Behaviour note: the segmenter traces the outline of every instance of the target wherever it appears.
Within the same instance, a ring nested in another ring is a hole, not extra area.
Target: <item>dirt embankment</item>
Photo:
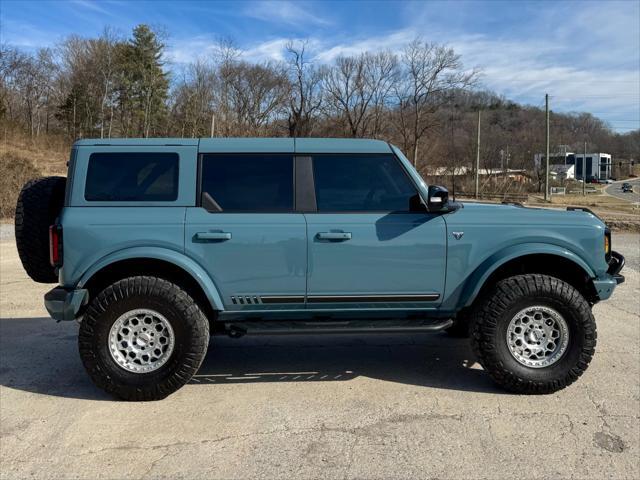
[[[3,222],[12,221],[15,211],[16,200],[21,188],[28,180],[41,176],[66,174],[66,162],[68,158],[70,145],[68,140],[57,137],[43,136],[33,139],[8,132],[3,132],[6,134],[0,145],[0,218]]]

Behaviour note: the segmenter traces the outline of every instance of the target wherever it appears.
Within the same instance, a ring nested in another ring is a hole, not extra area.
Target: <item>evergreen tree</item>
[[[166,100],[168,96],[169,81],[163,69],[163,55],[164,45],[153,30],[148,25],[138,25],[133,31],[133,37],[126,43],[121,45],[119,49],[120,87],[120,99],[122,128],[125,136],[129,135],[146,137],[154,136],[166,114]]]

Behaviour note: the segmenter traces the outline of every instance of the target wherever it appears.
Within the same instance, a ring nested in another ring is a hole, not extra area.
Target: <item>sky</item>
[[[87,37],[99,36],[106,26],[126,36],[136,24],[146,23],[166,31],[167,59],[177,69],[191,61],[211,55],[219,38],[232,38],[243,51],[243,56],[250,61],[279,60],[285,57],[284,45],[290,40],[306,40],[314,62],[327,63],[339,56],[386,49],[400,53],[404,45],[416,37],[449,45],[461,55],[465,68],[480,68],[482,86],[515,101],[543,107],[545,93],[549,93],[551,110],[565,112],[587,111],[606,121],[620,134],[640,127],[640,0],[606,1],[524,1],[486,0],[416,1],[166,1],[78,0],[56,1],[26,0],[0,0],[0,41],[29,50],[53,46],[67,35],[74,34]]]

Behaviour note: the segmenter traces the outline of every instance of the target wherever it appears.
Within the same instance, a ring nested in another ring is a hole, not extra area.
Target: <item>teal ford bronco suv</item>
[[[67,178],[49,177],[28,182],[19,196],[15,223],[18,250],[24,267],[33,280],[60,284],[44,296],[46,308],[55,320],[78,320],[80,356],[95,384],[124,400],[160,399],[180,388],[196,373],[207,351],[211,333],[238,337],[248,334],[359,332],[431,332],[446,330],[455,335],[469,335],[478,361],[496,382],[512,392],[547,393],[561,389],[578,378],[590,362],[597,341],[592,305],[609,297],[622,280],[623,257],[611,250],[611,233],[599,218],[585,209],[552,210],[509,205],[453,202],[443,187],[427,185],[397,147],[382,141],[347,139],[211,139],[81,140],[72,147]]]

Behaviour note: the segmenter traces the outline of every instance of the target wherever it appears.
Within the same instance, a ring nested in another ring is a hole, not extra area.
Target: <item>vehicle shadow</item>
[[[208,354],[199,371],[189,383],[195,385],[271,382],[343,382],[362,377],[440,389],[494,393],[505,393],[495,386],[474,360],[467,340],[449,338],[445,333],[429,334],[305,335],[246,337],[237,340],[226,337],[212,337]],[[73,322],[54,323],[50,318],[22,318],[18,319],[0,319],[0,386],[53,396],[96,400],[113,400],[92,384],[81,363],[77,350],[77,325]]]

